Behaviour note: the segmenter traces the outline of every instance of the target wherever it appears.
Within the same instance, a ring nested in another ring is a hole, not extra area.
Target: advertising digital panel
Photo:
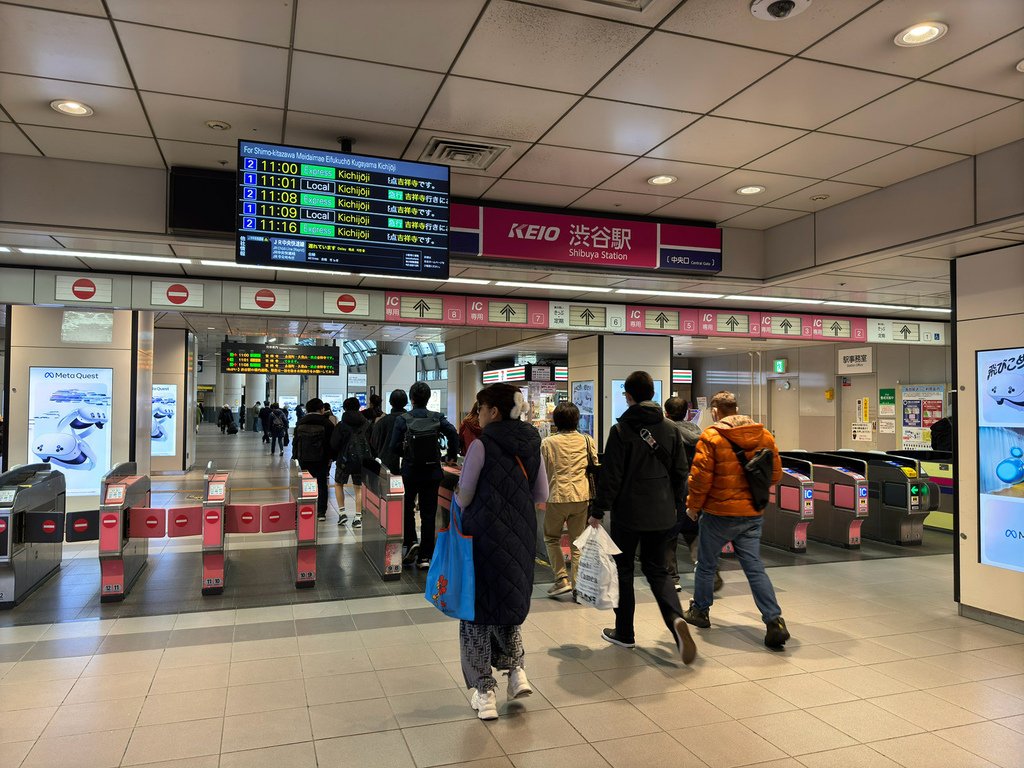
[[[151,456],[174,456],[176,452],[177,423],[178,415],[177,384],[152,384],[152,421],[151,436],[152,440],[151,451]]]
[[[594,380],[571,382],[571,401],[579,410],[580,414],[579,431],[594,438]]]
[[[625,398],[625,389],[624,391],[625,380],[613,380],[612,385],[612,393],[613,401],[612,406],[613,418],[617,420],[627,409],[628,405]],[[653,401],[662,405],[662,384],[661,380],[654,380],[654,386],[655,392]]]
[[[225,342],[221,344],[220,365],[220,373],[240,373],[288,375],[314,375],[337,376],[340,369],[340,348],[333,346],[298,346],[238,343],[234,342]]]
[[[1024,347],[998,350],[978,351],[977,356],[978,415],[978,449],[979,527],[981,535],[981,563],[1024,573]]]
[[[449,276],[449,170],[448,166],[335,152],[326,150],[241,141],[238,147],[238,171],[236,259],[239,263],[444,279]]]
[[[30,367],[28,431],[29,461],[47,462],[65,475],[67,496],[91,496],[99,494],[101,479],[111,466],[111,438],[110,425],[113,370],[109,368]]]

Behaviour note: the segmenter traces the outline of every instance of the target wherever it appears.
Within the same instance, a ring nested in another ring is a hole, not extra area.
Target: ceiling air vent
[[[653,0],[587,0],[590,2],[602,5],[611,6],[626,10],[642,12]]]
[[[464,141],[445,137],[433,137],[428,142],[419,159],[421,161],[445,164],[452,167],[479,170],[486,170],[505,150],[510,149],[508,145]]]

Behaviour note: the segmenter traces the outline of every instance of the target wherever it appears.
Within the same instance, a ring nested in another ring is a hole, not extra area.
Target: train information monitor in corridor
[[[447,166],[240,140],[238,164],[237,229],[237,261],[242,264],[321,269],[333,271],[447,279],[449,274],[449,170]]]
[[[340,351],[336,346],[295,346],[225,342],[221,345],[220,366],[220,373],[282,374],[338,376],[339,372]]]

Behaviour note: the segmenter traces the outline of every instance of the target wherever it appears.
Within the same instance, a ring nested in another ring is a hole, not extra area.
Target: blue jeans
[[[710,514],[706,511],[700,516],[698,562],[695,574],[694,605],[701,610],[708,610],[713,602],[713,583],[719,556],[725,543],[731,541],[751,589],[754,600],[766,624],[782,615],[772,585],[760,556],[762,517],[729,517]]]

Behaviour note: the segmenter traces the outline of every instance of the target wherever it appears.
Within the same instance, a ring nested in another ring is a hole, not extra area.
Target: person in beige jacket
[[[541,451],[549,483],[549,492],[544,523],[544,538],[555,581],[547,593],[553,598],[574,590],[580,556],[574,542],[584,532],[593,494],[589,475],[596,469],[598,462],[596,447],[592,439],[578,431],[580,412],[576,405],[567,402],[557,404],[552,416],[556,432],[542,442]],[[567,526],[571,550],[571,579],[567,572],[561,544],[563,525]]]

